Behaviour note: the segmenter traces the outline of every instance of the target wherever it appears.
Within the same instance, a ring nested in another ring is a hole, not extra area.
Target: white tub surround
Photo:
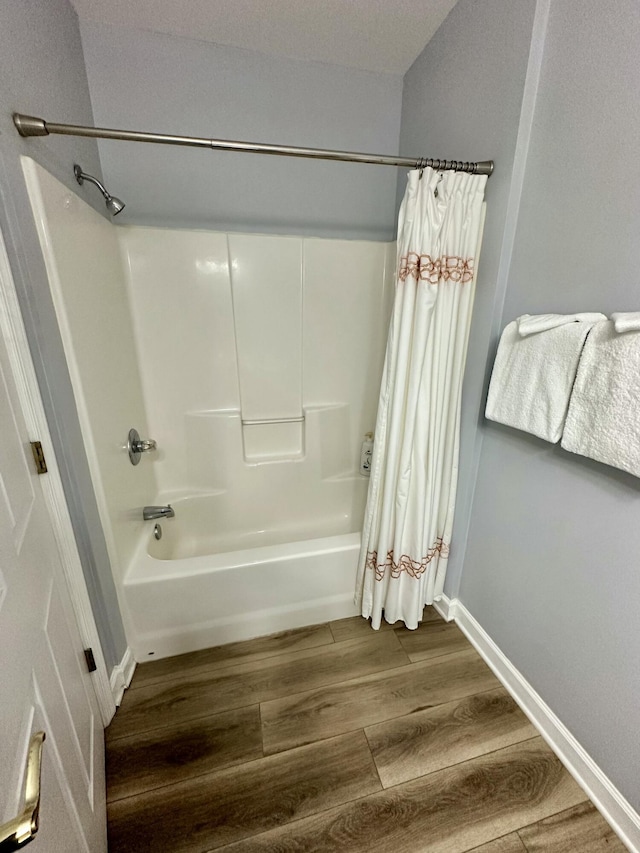
[[[263,421],[291,421],[302,416],[302,312],[303,242],[300,238],[229,234],[228,247],[241,406],[243,420],[261,426]]]
[[[130,463],[126,447],[129,428],[136,427],[144,437],[149,436],[126,284],[115,227],[79,197],[29,158],[22,158],[24,173],[38,230],[82,431],[93,484],[117,589],[145,530],[141,508],[157,491],[151,454],[146,454],[135,468]]]
[[[150,430],[161,448],[155,467],[160,493],[171,494],[220,488],[219,480],[203,472],[219,465],[304,458],[315,438],[307,413],[318,408],[345,407],[343,413],[322,419],[322,433],[317,435],[325,457],[336,456],[339,470],[356,471],[361,440],[373,425],[393,288],[394,244],[166,229],[127,227],[117,229],[129,278],[129,289]],[[227,440],[242,452],[229,464]],[[241,442],[238,446],[237,417],[241,423]]]
[[[41,238],[130,647],[138,660],[259,635],[354,613],[351,598],[367,480],[357,473],[361,439],[373,426],[391,291],[390,284],[395,255],[392,244],[137,228],[117,228],[30,161],[25,169]],[[161,543],[176,559],[146,549],[154,524],[141,520],[144,505],[175,503],[177,519],[163,521],[165,536]],[[158,449],[133,468],[125,448],[130,427],[157,441]]]
[[[246,461],[240,411],[201,412],[186,417],[190,465],[188,473],[196,491],[195,497],[164,494],[157,503],[171,503],[176,517],[161,522],[162,540],[153,539],[151,521],[124,581],[123,592],[131,619],[130,641],[137,661],[170,655],[355,614],[353,590],[368,479],[354,472],[351,457],[339,440],[348,427],[348,406],[304,409],[305,450],[299,455],[257,463]]]
[[[147,550],[148,529],[123,583],[123,596],[132,619],[130,641],[138,660],[259,635],[354,613],[351,596],[368,480],[358,473],[361,441],[373,427],[391,299],[395,256],[395,244],[127,227],[118,230],[129,279],[129,289],[150,432],[160,445],[154,466],[160,492],[147,503],[172,503],[177,517],[163,523],[165,551]]]
[[[163,538],[156,542],[151,531],[141,544],[122,587],[132,619],[133,635],[130,641],[136,660],[140,662],[190,651],[356,614],[351,595],[360,540],[360,517],[325,518],[305,523],[299,515],[287,524],[274,522],[273,504],[267,500],[257,501],[252,513],[237,517],[235,527],[229,517],[229,502],[224,493],[174,501],[175,518],[162,523]],[[349,491],[344,485],[333,492],[338,498]]]

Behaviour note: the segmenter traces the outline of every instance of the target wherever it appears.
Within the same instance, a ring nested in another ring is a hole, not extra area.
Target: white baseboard
[[[459,600],[444,599],[434,605],[447,621],[454,618],[457,624],[575,779],[632,853],[640,853],[640,817],[555,714],[514,666]]]
[[[442,617],[445,621],[450,622],[455,620],[456,609],[459,601],[456,599],[451,600],[443,593],[440,598],[433,603],[434,608]]]
[[[110,684],[116,707],[120,705],[124,692],[131,682],[136,666],[136,662],[131,649],[128,646],[121,662],[113,667],[110,678]]]

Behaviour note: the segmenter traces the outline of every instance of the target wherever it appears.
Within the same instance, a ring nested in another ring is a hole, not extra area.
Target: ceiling
[[[457,0],[134,0],[71,0],[81,20],[148,30],[246,49],[274,56],[322,62],[382,73],[404,74],[454,6]]]

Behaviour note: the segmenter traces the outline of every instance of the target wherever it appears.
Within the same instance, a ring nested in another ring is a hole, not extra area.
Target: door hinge
[[[84,650],[84,653],[89,673],[96,671],[97,667],[92,649],[89,648]]]
[[[36,471],[38,475],[46,473],[48,471],[44,454],[40,440],[35,442],[31,442],[31,447],[36,467]]]

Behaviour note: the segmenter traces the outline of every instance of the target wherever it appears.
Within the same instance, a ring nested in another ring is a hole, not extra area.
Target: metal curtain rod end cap
[[[14,112],[13,117],[14,124],[20,135],[24,137],[39,136],[45,136],[50,134],[43,119]]]
[[[494,160],[489,160],[487,161],[482,161],[476,162],[475,167],[475,173],[484,175],[491,176],[494,170]]]

